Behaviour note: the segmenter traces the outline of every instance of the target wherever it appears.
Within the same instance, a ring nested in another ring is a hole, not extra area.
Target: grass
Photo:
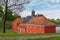
[[[31,39],[27,39],[30,40],[60,40],[60,35],[59,37],[55,37],[49,38],[43,38]]]
[[[55,34],[50,33],[52,34],[23,34],[16,32],[11,29],[6,29],[6,33],[2,33],[2,30],[0,28],[0,40],[19,40],[21,39],[18,37],[24,36],[40,36],[38,35],[42,36],[41,35],[47,36],[45,35],[56,35],[56,34],[56,32]],[[27,39],[30,40],[57,40],[55,39],[59,40],[60,38],[60,37],[55,37],[51,38],[43,38],[31,39]],[[57,34],[60,34],[60,33],[58,33]]]
[[[6,29],[6,33],[2,33],[1,29],[0,32],[0,37],[4,37],[11,36],[22,36],[20,34],[16,32],[11,29]]]
[[[0,37],[10,37],[14,36],[12,37],[21,36],[32,36],[43,35],[50,35],[48,34],[22,34],[12,30],[13,29],[6,29],[6,33],[2,33],[2,29],[0,29]]]
[[[45,35],[53,35],[60,34],[60,33],[53,33],[47,34],[49,33],[45,34],[22,34],[12,30],[13,29],[6,29],[6,33],[2,33],[2,29],[0,29],[0,37],[4,37],[9,36],[9,37],[14,36],[34,36]]]

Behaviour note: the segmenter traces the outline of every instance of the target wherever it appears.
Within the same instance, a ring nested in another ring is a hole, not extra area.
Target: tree
[[[7,14],[8,12],[7,17],[7,21],[12,21],[17,18],[20,18],[21,16],[17,14],[15,14],[13,15],[11,10],[9,9],[7,9]],[[0,18],[2,18],[4,14],[3,11],[3,9],[0,5]],[[12,17],[13,17],[13,18],[12,19]]]
[[[3,13],[3,9],[0,5],[0,19],[2,17]]]
[[[20,18],[21,16],[13,14],[15,15],[12,15],[11,13],[7,15],[7,21],[13,21],[17,18]],[[12,17],[13,17],[13,18],[12,19]]]
[[[56,18],[58,19],[55,19],[59,21],[60,19]]]
[[[17,18],[18,18],[22,17],[16,14],[13,15],[11,10],[9,9],[7,9],[7,14],[8,12],[7,17],[7,21],[12,21]],[[0,5],[0,18],[2,18],[4,14],[3,11],[3,9]],[[12,17],[13,17],[13,18],[12,19]]]
[[[13,11],[14,14],[17,10],[19,12],[20,10],[20,12],[24,10],[25,9],[25,5],[29,3],[31,1],[29,0],[8,0],[8,4],[7,7]],[[7,0],[0,0],[0,5],[4,7],[5,5],[5,1]]]
[[[3,33],[5,33],[5,27],[7,16],[8,12],[7,14],[7,10],[8,8],[12,10],[12,12],[20,11],[20,12],[24,10],[24,5],[30,2],[28,1],[30,0],[0,0],[0,5],[5,9],[3,17]],[[10,3],[11,2],[13,3]]]

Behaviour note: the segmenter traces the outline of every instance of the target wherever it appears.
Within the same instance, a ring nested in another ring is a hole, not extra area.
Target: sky
[[[27,8],[22,12],[19,14],[23,17],[25,17],[31,15],[31,11],[34,9],[36,13],[34,14],[42,14],[46,17],[51,19],[55,18],[54,19],[60,18],[60,0],[31,0],[31,2],[25,6]]]

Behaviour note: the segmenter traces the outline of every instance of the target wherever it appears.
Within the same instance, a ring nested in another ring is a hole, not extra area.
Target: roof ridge
[[[26,23],[35,24],[54,24],[54,23],[50,21],[44,16],[35,16],[37,17],[32,17],[32,19],[28,22]]]

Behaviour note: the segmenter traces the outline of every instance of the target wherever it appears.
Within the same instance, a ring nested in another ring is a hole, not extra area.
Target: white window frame
[[[42,25],[40,25],[40,30],[42,30]]]

